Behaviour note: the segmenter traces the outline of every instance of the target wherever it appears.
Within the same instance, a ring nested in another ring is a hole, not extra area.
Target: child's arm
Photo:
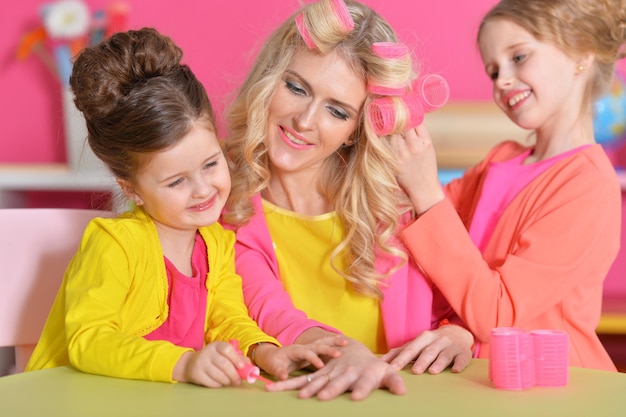
[[[178,382],[186,382],[213,388],[235,385],[239,385],[242,380],[237,370],[244,368],[249,362],[244,359],[234,347],[224,342],[215,342],[207,345],[202,350],[191,352],[185,352],[180,358],[176,364],[171,377]]]
[[[145,273],[131,274],[133,267],[128,260],[135,256],[132,236],[140,236],[138,229],[128,228],[115,219],[101,219],[92,221],[87,227],[80,248],[68,268],[64,285],[59,295],[61,320],[63,324],[62,334],[66,337],[68,359],[74,367],[84,372],[122,378],[171,382],[171,373],[176,362],[187,349],[165,341],[148,341],[140,335],[146,327],[155,323],[154,318],[161,312],[161,304],[156,294],[161,294],[160,289],[165,290],[167,282],[146,278],[156,276],[157,267]]]

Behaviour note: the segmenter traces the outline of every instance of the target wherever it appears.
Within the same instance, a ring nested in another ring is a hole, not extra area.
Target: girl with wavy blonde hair
[[[485,15],[478,32],[478,44],[485,71],[492,82],[494,103],[516,124],[533,132],[534,144],[523,144],[508,140],[496,145],[482,161],[442,189],[437,179],[436,159],[427,130],[419,129],[392,137],[402,172],[400,177],[419,217],[401,232],[403,239],[418,263],[442,292],[481,342],[480,357],[490,357],[490,331],[495,327],[548,328],[568,333],[569,340],[569,365],[615,371],[616,367],[596,334],[601,312],[603,283],[619,251],[622,194],[614,166],[594,136],[594,102],[610,85],[617,61],[625,56],[626,26],[626,2],[622,0],[501,0]]]

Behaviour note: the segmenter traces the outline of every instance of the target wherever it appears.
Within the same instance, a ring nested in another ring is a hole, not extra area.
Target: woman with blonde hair
[[[341,333],[347,338],[340,357],[329,359],[322,371],[272,385],[271,390],[302,388],[299,396],[329,399],[349,390],[353,399],[362,399],[379,386],[399,395],[405,391],[403,381],[396,371],[414,360],[413,373],[439,373],[450,365],[455,373],[467,367],[472,354],[473,336],[461,324],[438,290],[424,278],[398,238],[398,232],[413,216],[409,202],[396,180],[396,163],[387,135],[403,131],[423,115],[424,107],[407,105],[421,78],[407,46],[399,43],[393,29],[374,10],[356,1],[322,0],[303,7],[280,26],[267,40],[229,111],[230,134],[224,148],[231,165],[232,189],[222,222],[237,232],[237,271],[243,278],[244,296],[250,313],[263,330],[283,343],[309,343],[332,333]]]

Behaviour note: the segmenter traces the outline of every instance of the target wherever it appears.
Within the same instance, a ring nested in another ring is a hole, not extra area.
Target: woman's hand
[[[474,343],[474,337],[467,329],[456,325],[445,325],[435,330],[425,331],[402,347],[392,349],[381,358],[396,369],[401,369],[414,360],[411,371],[416,374],[423,374],[427,369],[430,374],[438,374],[452,364],[451,370],[456,373],[460,372],[468,366],[472,357],[472,347]]]
[[[333,335],[324,337],[307,344],[295,344],[289,345],[279,348],[273,344],[265,343],[258,346],[255,352],[255,363],[265,371],[281,380],[286,380],[291,372],[310,366],[312,366],[318,369],[324,367],[324,358],[327,360],[341,356],[340,347],[347,345],[348,341],[346,338],[340,335]]]
[[[400,186],[404,189],[411,201],[417,214],[420,215],[445,198],[439,179],[435,151],[429,134],[424,124],[400,134],[391,135],[390,140],[391,147],[395,155],[398,169],[397,179]]]
[[[349,391],[351,400],[361,400],[365,398],[374,390],[381,388],[387,388],[391,393],[400,395],[404,394],[406,390],[404,382],[397,369],[385,362],[375,355],[363,344],[354,340],[346,338],[347,344],[341,348],[341,355],[328,360],[325,366],[316,372],[272,384],[265,387],[269,391],[279,391],[299,389],[298,398],[310,398],[315,396],[321,400],[329,400]]]
[[[180,358],[176,364],[173,371],[173,379],[180,382],[187,382],[212,388],[233,385],[237,385],[241,383],[241,379],[236,369],[243,368],[248,359],[241,356],[230,344],[223,342],[214,342],[205,346],[202,350],[185,352]]]

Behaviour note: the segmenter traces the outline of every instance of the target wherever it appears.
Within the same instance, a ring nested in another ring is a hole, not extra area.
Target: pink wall
[[[185,51],[186,61],[205,85],[220,115],[229,93],[237,87],[257,48],[272,29],[297,8],[300,0],[245,0],[220,2],[197,0],[126,0],[130,7],[129,28],[153,26],[172,37]],[[60,104],[60,86],[34,54],[25,61],[15,60],[15,53],[21,36],[39,23],[38,11],[44,0],[22,0],[11,5],[11,13],[0,13],[0,113],[1,121],[0,162],[65,162],[64,140]],[[405,42],[414,47],[418,55],[424,58],[427,68],[448,78],[453,100],[489,100],[489,86],[480,64],[474,42],[476,28],[482,14],[496,0],[446,0],[418,2],[411,0],[364,0],[391,22]],[[85,0],[92,10],[108,5],[108,0]]]
[[[186,61],[205,85],[220,117],[229,94],[236,88],[254,56],[256,50],[270,31],[296,9],[301,0],[243,0],[218,2],[214,0],[126,0],[130,7],[129,28],[153,26],[172,37],[185,51]],[[66,162],[61,112],[60,86],[35,56],[19,63],[14,57],[21,36],[39,23],[38,10],[45,0],[22,0],[11,4],[11,12],[0,12],[0,163],[26,162],[31,163]],[[491,88],[483,70],[474,42],[476,29],[482,14],[498,0],[442,0],[417,2],[413,0],[363,0],[390,21],[404,41],[412,46],[425,63],[426,69],[445,75],[451,87],[451,99],[459,101],[489,101]],[[75,193],[37,193],[31,200],[31,205],[40,206],[90,205],[92,196],[81,195],[82,202],[70,203]],[[606,282],[610,292],[626,294],[622,270],[626,270],[626,255],[621,254]],[[93,11],[110,3],[106,0],[85,0]],[[626,251],[625,234],[622,252]],[[626,70],[626,62],[620,67]]]

